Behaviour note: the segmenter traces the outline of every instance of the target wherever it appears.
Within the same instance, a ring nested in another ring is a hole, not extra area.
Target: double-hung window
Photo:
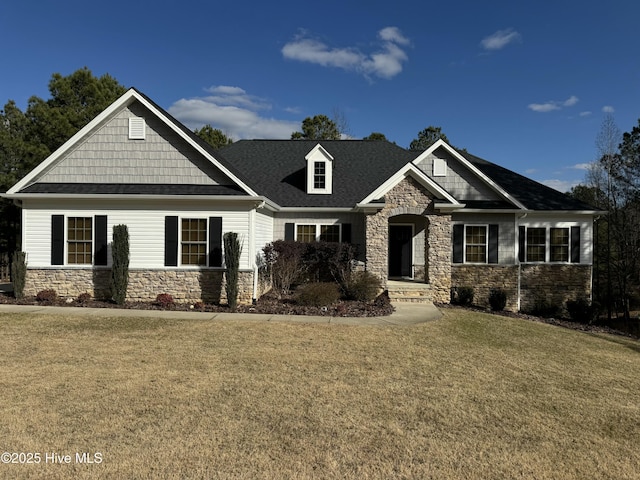
[[[487,263],[487,226],[467,225],[465,227],[465,262],[470,263]]]
[[[315,161],[314,165],[313,188],[321,190],[326,188],[326,162],[322,161]]]
[[[207,247],[207,219],[201,219],[183,218],[181,221],[181,261],[182,265],[206,265]]]
[[[526,257],[526,262],[545,262],[546,258],[546,228],[528,228],[526,239],[527,240]]]
[[[550,228],[550,262],[569,262],[569,228]]]
[[[580,226],[542,227],[529,227],[521,226],[519,229],[520,244],[519,251],[519,262],[541,263],[543,262],[560,263],[580,263],[581,259],[581,233]]]
[[[296,227],[296,241],[308,243],[318,241],[325,242],[341,242],[341,229],[339,224],[328,225],[316,224],[298,224]]]
[[[93,228],[93,217],[68,217],[67,222],[67,264],[92,264]]]
[[[490,264],[497,264],[499,261],[499,224],[480,225],[474,224],[453,224],[452,239],[453,246],[452,259],[453,263]]]
[[[62,214],[53,214],[51,218],[51,265],[65,265],[84,266],[88,265],[101,266],[106,266],[108,262],[108,232],[106,215],[84,216],[66,216]]]

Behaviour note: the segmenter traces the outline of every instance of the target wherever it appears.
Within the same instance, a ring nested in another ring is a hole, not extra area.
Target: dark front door
[[[412,277],[412,238],[413,230],[411,225],[389,225],[389,277]]]

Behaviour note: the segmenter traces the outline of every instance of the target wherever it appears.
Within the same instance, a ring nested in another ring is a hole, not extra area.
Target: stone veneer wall
[[[539,301],[559,307],[565,313],[566,301],[582,297],[591,298],[591,281],[592,269],[591,265],[523,264],[521,268],[520,279],[520,311],[533,311]],[[474,304],[489,307],[488,299],[491,288],[503,288],[507,293],[507,310],[515,311],[519,308],[517,304],[518,286],[518,265],[452,265],[452,287],[470,286],[474,288]]]
[[[547,264],[523,264],[521,274],[521,303],[520,307],[522,311],[532,311],[538,302],[543,300],[552,305],[560,307],[566,314],[566,301],[582,297],[590,298],[592,293],[591,287],[592,265],[566,264],[559,265]]]
[[[451,268],[452,254],[451,237],[452,239],[451,215],[428,215],[428,234],[426,238],[426,281],[430,284],[433,295],[432,301],[442,303],[450,303],[451,280],[452,272]]]
[[[432,285],[433,301],[448,303],[450,298],[451,258],[451,218],[447,215],[436,215],[433,206],[433,198],[417,181],[410,177],[406,177],[385,195],[385,206],[378,213],[366,215],[366,240],[367,270],[380,278],[384,289],[388,280],[388,230],[389,218],[398,215],[410,214],[426,217],[428,221],[428,228],[426,232],[426,268],[416,272]]]
[[[177,303],[188,303],[202,301],[206,303],[226,303],[224,270],[161,270],[139,270],[131,269],[129,273],[127,301],[154,301],[159,293],[170,293]],[[27,269],[25,295],[31,296],[44,289],[55,289],[59,296],[75,298],[82,293],[88,292],[96,299],[107,299],[111,297],[109,290],[110,268],[84,269],[71,269],[47,268],[45,269]],[[239,276],[239,294],[238,303],[243,304],[251,304],[253,299],[253,271],[240,271]]]
[[[454,288],[459,287],[473,287],[474,291],[474,304],[485,307],[489,307],[489,295],[492,288],[502,288],[507,294],[507,298],[506,311],[518,311],[518,265],[474,265],[454,264],[452,267],[452,285]]]

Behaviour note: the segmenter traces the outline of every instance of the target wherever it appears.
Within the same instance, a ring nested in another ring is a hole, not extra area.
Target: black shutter
[[[498,263],[499,227],[496,223],[489,225],[488,247],[488,263],[494,264]]]
[[[519,247],[518,254],[518,258],[521,263],[525,262],[526,257],[525,253],[526,243],[526,229],[523,225],[519,227],[518,243]]]
[[[453,225],[453,263],[463,263],[464,259],[464,241],[464,225]]]
[[[165,216],[165,255],[164,262],[165,266],[178,266],[178,216]]]
[[[294,223],[285,223],[285,241],[293,241],[294,239]]]
[[[571,227],[571,263],[580,263],[581,246],[580,231],[580,226]]]
[[[209,217],[209,267],[222,267],[222,217]]]
[[[108,251],[107,247],[108,243],[107,232],[107,215],[95,215],[95,229],[94,252],[94,265],[107,265],[108,261]]]
[[[345,243],[351,243],[352,239],[351,232],[351,226],[353,226],[349,223],[346,223],[342,224],[342,242]]]
[[[51,215],[52,224],[51,231],[52,232],[51,249],[51,265],[64,265],[64,215]]]

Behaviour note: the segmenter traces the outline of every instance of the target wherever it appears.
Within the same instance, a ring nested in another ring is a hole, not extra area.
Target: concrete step
[[[396,281],[392,282],[389,282],[387,286],[389,297],[391,301],[400,302],[427,303],[432,302],[432,292],[429,284],[413,282],[401,282]]]

